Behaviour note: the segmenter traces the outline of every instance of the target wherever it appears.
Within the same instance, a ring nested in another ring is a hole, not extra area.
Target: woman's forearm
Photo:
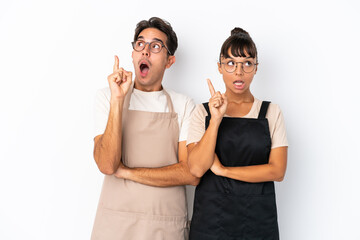
[[[267,164],[246,166],[236,167],[224,167],[219,161],[213,165],[217,166],[212,168],[213,172],[217,175],[226,177],[242,181],[249,182],[255,182],[278,181],[282,181],[284,177],[286,171],[287,161],[287,147],[280,147],[271,150],[269,158],[269,163]]]
[[[275,167],[270,164],[265,164],[261,165],[258,165],[238,167],[225,167],[220,175],[226,177],[246,182],[250,182],[254,183],[258,182],[277,181],[282,181],[284,177],[285,172],[281,171],[280,171]]]
[[[205,172],[212,166],[214,158],[216,142],[217,138],[218,130],[221,121],[210,120],[209,125],[202,138],[197,144],[191,144],[192,146],[189,145],[188,150],[188,162],[191,174],[199,178],[202,177]]]

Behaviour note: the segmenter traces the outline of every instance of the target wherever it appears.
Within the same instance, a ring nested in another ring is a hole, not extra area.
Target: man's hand
[[[121,160],[118,168],[116,172],[114,173],[115,177],[120,178],[126,179],[127,173],[128,171],[126,170],[130,169],[128,167],[124,165],[122,161]]]
[[[122,68],[119,68],[119,59],[116,55],[115,58],[115,62],[113,68],[113,73],[107,77],[108,81],[111,92],[111,99],[114,100],[123,100],[126,95],[131,85],[132,81],[132,72],[126,71]]]
[[[226,111],[227,107],[227,96],[226,98],[225,94],[222,94],[218,91],[216,92],[209,78],[207,81],[211,97],[209,100],[209,107],[211,114],[211,119],[212,119],[220,123]]]

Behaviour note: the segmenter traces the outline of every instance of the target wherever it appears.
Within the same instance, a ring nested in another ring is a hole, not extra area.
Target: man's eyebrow
[[[154,41],[158,41],[164,44],[164,43],[161,39],[155,38],[151,39]],[[144,39],[144,37],[142,36],[138,36],[137,40],[138,39]]]
[[[152,39],[160,42],[164,44],[164,43],[161,39],[155,38]]]

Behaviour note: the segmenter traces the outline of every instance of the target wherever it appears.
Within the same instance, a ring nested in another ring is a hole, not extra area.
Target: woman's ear
[[[217,64],[218,66],[218,70],[220,74],[223,74],[223,71],[221,67],[221,63],[219,62]]]
[[[255,70],[254,76],[256,74],[258,69],[259,63],[257,63]]]
[[[172,56],[169,56],[167,61],[166,68],[170,68],[172,64],[174,64],[176,60],[175,56],[174,55],[170,55]]]

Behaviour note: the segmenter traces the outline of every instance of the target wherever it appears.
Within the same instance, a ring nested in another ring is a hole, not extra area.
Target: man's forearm
[[[198,185],[199,179],[191,175],[186,162],[180,162],[175,164],[158,168],[128,168],[121,165],[115,176],[148,185],[160,187],[176,186],[181,185]]]
[[[122,117],[123,101],[110,101],[110,110],[107,125],[104,134],[97,139],[95,139],[94,156],[96,162],[100,171],[105,174],[113,174],[119,166],[121,159],[122,130]]]

